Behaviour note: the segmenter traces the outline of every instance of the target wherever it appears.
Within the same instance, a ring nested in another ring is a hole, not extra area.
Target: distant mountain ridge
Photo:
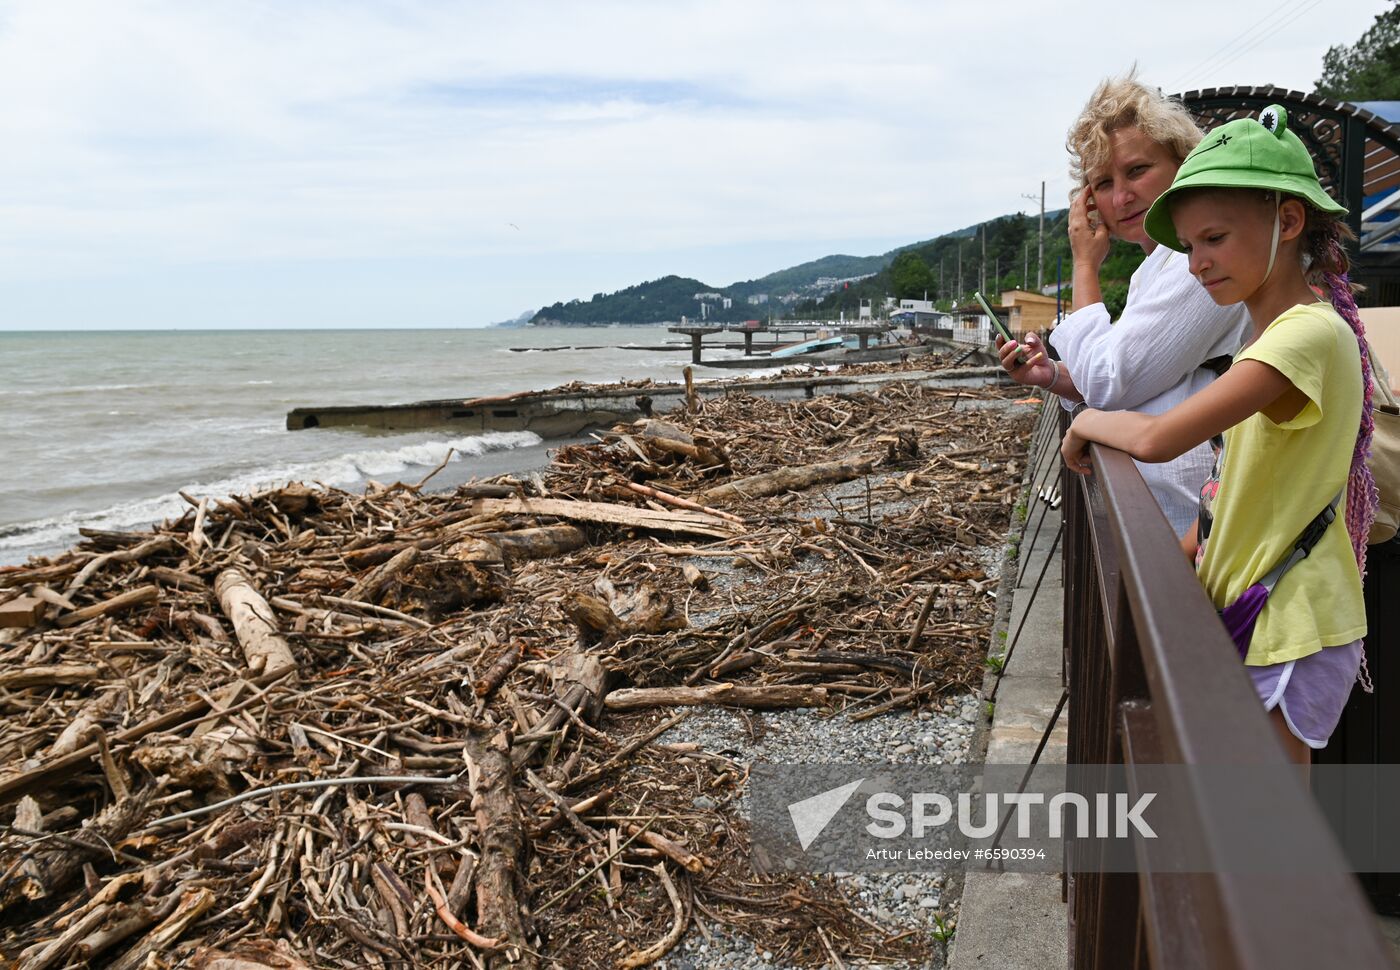
[[[1014,221],[1016,254],[1016,270],[1021,264],[1020,240],[1038,217],[1016,214],[973,225],[872,256],[831,255],[720,288],[693,278],[670,275],[610,293],[595,293],[590,300],[572,299],[541,308],[528,322],[532,325],[576,325],[651,324],[682,321],[735,322],[802,307],[814,308],[836,294],[866,295],[879,291],[894,293],[887,274],[898,255],[913,251],[925,258],[956,245],[956,241],[975,237],[986,226],[990,238],[1005,241],[1007,224]],[[1062,220],[1067,210],[1046,213],[1047,241],[1053,225],[1063,236]]]

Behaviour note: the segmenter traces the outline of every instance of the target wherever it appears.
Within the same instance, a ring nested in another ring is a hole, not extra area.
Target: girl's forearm
[[[1156,422],[1157,416],[1125,411],[1113,412],[1087,410],[1078,416],[1074,423],[1074,429],[1081,438],[1125,452],[1140,460],[1147,461],[1160,461],[1169,459],[1156,456],[1151,449],[1153,426]]]

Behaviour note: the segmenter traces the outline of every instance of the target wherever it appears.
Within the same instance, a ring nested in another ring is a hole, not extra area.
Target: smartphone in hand
[[[1008,343],[1015,339],[1011,332],[992,308],[979,290],[974,293],[974,298],[984,312],[990,319],[992,324]]]

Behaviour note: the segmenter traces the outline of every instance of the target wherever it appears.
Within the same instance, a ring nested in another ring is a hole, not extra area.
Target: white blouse
[[[1251,322],[1243,304],[1220,308],[1190,273],[1187,256],[1160,245],[1142,262],[1131,278],[1125,308],[1115,324],[1101,302],[1070,313],[1048,337],[1066,365],[1075,384],[1090,407],[1106,410],[1128,410],[1161,415],[1211,383],[1217,375],[1201,366],[1205,360],[1239,351]],[[1213,458],[1208,442],[1171,461],[1159,464],[1136,463],[1144,479],[1175,532],[1182,536],[1196,518],[1201,488],[1211,469]]]

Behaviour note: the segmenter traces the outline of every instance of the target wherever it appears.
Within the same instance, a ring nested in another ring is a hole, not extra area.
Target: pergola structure
[[[1348,208],[1350,226],[1359,238],[1352,279],[1367,288],[1356,300],[1362,306],[1400,306],[1400,126],[1358,105],[1271,86],[1239,86],[1186,92],[1180,97],[1205,131],[1239,117],[1255,115],[1270,104],[1279,104],[1287,111],[1289,128],[1298,134],[1313,156],[1325,189]]]

